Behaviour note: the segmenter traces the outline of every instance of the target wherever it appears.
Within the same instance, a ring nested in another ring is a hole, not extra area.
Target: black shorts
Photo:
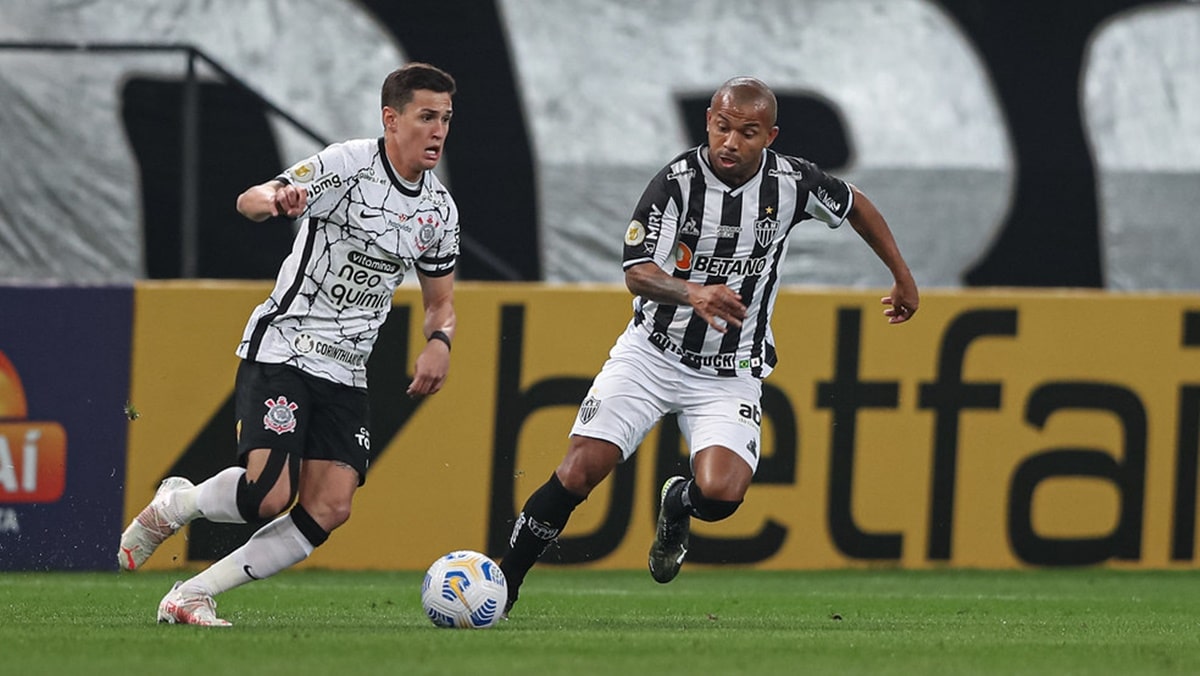
[[[369,411],[367,391],[316,377],[290,366],[242,360],[236,375],[235,404],[239,461],[244,463],[248,451],[262,448],[277,449],[301,458],[341,461],[359,473],[359,485],[363,485],[370,460]]]

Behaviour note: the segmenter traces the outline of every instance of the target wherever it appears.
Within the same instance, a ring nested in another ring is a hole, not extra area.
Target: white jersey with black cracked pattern
[[[364,389],[367,384],[366,364],[379,331],[390,310],[393,293],[411,267],[432,278],[453,272],[459,251],[458,209],[448,191],[431,171],[424,172],[418,184],[410,184],[396,175],[384,151],[384,139],[354,139],[333,145],[287,169],[275,179],[308,190],[307,207],[297,220],[299,227],[291,252],[283,263],[270,296],[252,312],[237,350],[238,356],[260,362],[289,364],[320,378]]]

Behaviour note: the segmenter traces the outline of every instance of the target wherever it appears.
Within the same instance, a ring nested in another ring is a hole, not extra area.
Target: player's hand
[[[450,361],[450,350],[446,344],[438,340],[430,340],[415,361],[413,379],[406,391],[410,397],[416,398],[437,393],[443,386],[447,377]]]
[[[687,298],[693,310],[713,328],[722,333],[726,333],[728,325],[740,327],[746,313],[746,308],[739,295],[725,285],[704,285],[688,284]]]
[[[919,306],[919,296],[914,283],[897,283],[892,286],[891,294],[882,298],[881,303],[888,307],[884,310],[884,314],[888,319],[889,323],[895,324],[907,321],[916,313]]]
[[[278,216],[282,215],[292,218],[296,218],[305,210],[307,203],[307,190],[291,185],[284,185],[275,190],[270,199],[270,206],[271,216]]]

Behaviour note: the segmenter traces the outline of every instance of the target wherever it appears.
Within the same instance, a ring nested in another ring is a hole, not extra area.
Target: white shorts
[[[622,451],[622,461],[628,460],[650,431],[666,414],[677,413],[679,426],[692,456],[698,451],[714,445],[728,448],[737,454],[755,471],[757,467],[761,445],[761,380],[750,376],[726,377],[700,373],[661,355],[646,339],[640,330],[631,326],[617,341],[579,410],[570,434],[610,441]]]

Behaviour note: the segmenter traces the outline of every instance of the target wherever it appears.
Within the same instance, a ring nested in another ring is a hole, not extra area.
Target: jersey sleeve
[[[848,183],[821,170],[816,164],[803,160],[798,160],[801,172],[800,194],[805,201],[801,211],[808,216],[824,222],[831,228],[838,228],[849,214],[853,203],[853,193]]]
[[[299,218],[327,216],[334,208],[351,183],[349,174],[351,162],[347,145],[343,143],[328,146],[317,154],[296,163],[277,176],[275,180],[306,189],[308,194],[306,209]]]
[[[441,277],[453,272],[460,252],[460,234],[459,215],[456,204],[448,191],[438,190],[445,201],[446,212],[435,244],[431,246],[415,261],[415,265],[422,274],[431,277]]]
[[[632,218],[625,232],[623,252],[623,269],[627,270],[635,265],[651,261],[663,267],[674,246],[678,223],[679,205],[673,194],[673,184],[669,177],[671,167],[666,167],[651,180],[644,191],[633,213]]]

